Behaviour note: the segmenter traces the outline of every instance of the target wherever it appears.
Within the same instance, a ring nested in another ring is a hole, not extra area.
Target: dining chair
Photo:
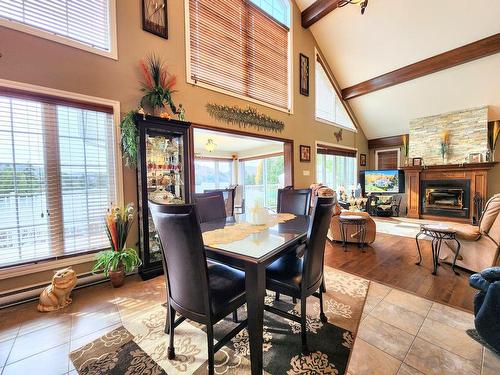
[[[311,189],[294,189],[287,188],[283,189],[278,189],[277,206],[277,213],[291,213],[297,215],[308,215],[310,206],[312,191]]]
[[[226,211],[223,193],[222,191],[214,191],[212,192],[193,194],[193,201],[196,205],[200,223],[202,223],[218,219],[222,219],[226,218]]]
[[[304,256],[300,258],[292,251],[270,264],[266,269],[266,289],[300,299],[301,305],[301,313],[300,317],[294,315],[270,305],[265,305],[266,310],[301,324],[302,353],[308,354],[306,324],[306,301],[309,296],[319,297],[320,305],[320,320],[326,324],[327,319],[323,309],[323,295],[324,289],[323,266],[326,237],[332,214],[335,201],[335,197],[317,197],[309,225],[306,242],[301,246],[305,247]]]
[[[277,206],[277,213],[291,213],[297,215],[308,215],[309,213],[312,193],[312,189],[295,189],[294,190],[292,186],[288,186],[283,189],[278,189]],[[280,298],[280,294],[277,292],[274,298],[278,301]],[[296,303],[296,299],[297,298],[293,297],[293,303]],[[296,253],[300,255],[300,249],[298,249]]]
[[[225,206],[226,216],[230,217],[234,216],[235,204],[235,200],[236,190],[238,185],[233,185],[225,189],[208,189],[204,190],[204,193],[221,192],[222,192]]]
[[[209,374],[214,374],[214,354],[220,349],[244,328],[248,325],[246,319],[240,323],[214,345],[213,326],[218,322],[246,303],[245,284],[245,273],[234,268],[214,262],[207,262],[200,225],[197,214],[196,206],[192,204],[180,205],[165,205],[148,202],[155,227],[159,235],[162,250],[163,262],[165,266],[168,297],[168,321],[170,334],[168,352],[168,359],[175,359],[174,338],[175,328],[187,318],[198,323],[206,325],[208,345],[208,366]],[[175,319],[177,312],[181,317]]]

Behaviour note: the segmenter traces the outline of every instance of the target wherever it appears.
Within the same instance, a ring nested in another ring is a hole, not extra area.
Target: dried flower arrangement
[[[125,208],[114,206],[109,209],[105,218],[106,230],[110,243],[111,249],[102,251],[97,254],[95,258],[96,262],[93,268],[93,272],[97,272],[102,271],[106,277],[110,277],[113,286],[118,287],[123,285],[125,273],[133,271],[137,267],[141,265],[142,263],[135,249],[130,248],[126,248],[126,240],[135,217],[135,211],[132,203],[129,203]]]
[[[445,158],[449,150],[449,132],[448,130],[444,130],[441,134],[440,146],[440,150],[441,156],[443,160],[443,164],[445,164]]]
[[[176,83],[176,76],[168,72],[168,71],[162,60],[154,54],[152,54],[145,60],[140,60],[140,66],[144,80],[142,83],[142,91],[145,93],[140,102],[141,107],[150,106],[153,110],[160,109],[162,114],[164,113],[164,109],[169,107],[174,115],[178,112],[172,99],[172,95],[175,91],[173,89]]]

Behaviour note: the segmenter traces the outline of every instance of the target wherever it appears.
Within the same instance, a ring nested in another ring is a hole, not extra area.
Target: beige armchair
[[[478,272],[486,268],[500,265],[500,194],[496,194],[491,198],[487,202],[478,227],[466,224],[450,223],[450,226],[457,231],[457,237],[461,243],[461,247],[458,259],[456,265],[471,271]],[[456,246],[454,242],[446,242],[446,246],[442,247],[440,259],[447,263],[452,263],[456,250]]]

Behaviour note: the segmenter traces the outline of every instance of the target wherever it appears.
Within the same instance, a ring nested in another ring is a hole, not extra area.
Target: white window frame
[[[314,176],[316,182],[321,182],[317,179],[321,176],[317,176],[317,158],[322,155],[317,153],[318,145],[322,145],[349,150],[355,151],[356,155],[355,159],[356,159],[354,171],[354,177],[355,185],[359,184],[359,173],[360,169],[359,164],[359,160],[360,156],[358,148],[345,146],[331,143],[322,141],[315,141],[315,146],[314,153],[315,157],[314,166]],[[335,189],[335,186],[330,188]]]
[[[378,156],[379,152],[386,152],[393,151],[397,151],[397,169],[401,168],[400,167],[400,159],[401,157],[400,152],[401,152],[400,148],[392,148],[388,149],[379,149],[375,150],[375,169],[378,170]]]
[[[55,42],[106,57],[116,60],[118,60],[117,41],[116,3],[116,0],[109,0],[109,20],[110,32],[109,36],[110,40],[110,51],[104,51],[90,46],[67,37],[63,36],[15,21],[2,18],[0,18],[0,26],[8,28],[32,35]]]
[[[199,157],[195,157],[194,159],[194,163],[196,163],[196,161],[209,161],[214,162],[215,169],[216,181],[215,183],[216,185],[215,189],[223,189],[226,187],[221,187],[220,184],[220,173],[219,175],[220,169],[220,163],[228,163],[230,166],[230,182],[229,186],[235,184],[234,179],[234,164],[233,159],[229,158],[221,158]],[[195,184],[195,190],[196,188],[196,175],[194,176]]]
[[[321,118],[316,116],[316,112],[317,114],[316,107],[316,83],[314,88],[314,106],[315,104],[314,112],[315,120],[322,123],[341,128],[351,132],[358,133],[357,125],[352,116],[349,110],[346,106],[338,87],[334,83],[335,81],[328,70],[325,70],[326,75],[328,76],[337,96],[353,125],[355,129]],[[314,57],[314,66],[316,66],[316,59],[319,58],[324,62],[325,60],[319,52],[317,48],[315,48],[314,51],[315,52]],[[315,82],[317,72],[315,68],[314,73],[314,80]],[[335,147],[339,147],[336,144]]]
[[[120,131],[120,102],[113,100],[85,95],[46,87],[2,79],[0,79],[0,87],[25,91],[28,93],[35,93],[55,96],[57,97],[75,100],[88,103],[109,106],[113,108],[113,116],[115,143],[115,161],[116,191],[117,205],[124,206],[122,158],[121,147],[119,147]],[[64,258],[57,260],[49,260],[34,264],[27,264],[0,269],[0,280],[53,269],[60,267],[64,267],[67,263],[69,259]],[[80,255],[70,256],[72,264],[76,264],[85,263],[93,260],[96,254],[84,254]]]
[[[196,81],[191,78],[191,67],[190,62],[191,58],[190,39],[190,26],[189,3],[190,0],[184,0],[185,20],[185,32],[186,54],[186,82],[194,86],[206,89],[257,104],[283,112],[290,114],[294,114],[294,102],[293,95],[294,91],[293,86],[293,60],[292,56],[293,52],[293,7],[292,0],[288,0],[290,3],[290,25],[288,35],[288,109],[283,108],[266,102],[243,95],[205,83]]]

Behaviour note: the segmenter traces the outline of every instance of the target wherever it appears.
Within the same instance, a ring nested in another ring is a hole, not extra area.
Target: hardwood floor
[[[325,254],[325,264],[353,274],[413,293],[431,300],[469,311],[473,311],[473,301],[475,290],[468,285],[468,278],[471,273],[458,268],[460,275],[456,276],[451,270],[451,266],[444,264],[438,268],[438,276],[432,276],[432,259],[430,241],[421,241],[421,245],[423,260],[422,265],[418,266],[414,264],[418,259],[415,242],[413,238],[377,233],[376,241],[370,246],[365,247],[366,252],[362,254],[355,244],[350,244],[346,253],[340,243],[332,243],[328,241]]]

